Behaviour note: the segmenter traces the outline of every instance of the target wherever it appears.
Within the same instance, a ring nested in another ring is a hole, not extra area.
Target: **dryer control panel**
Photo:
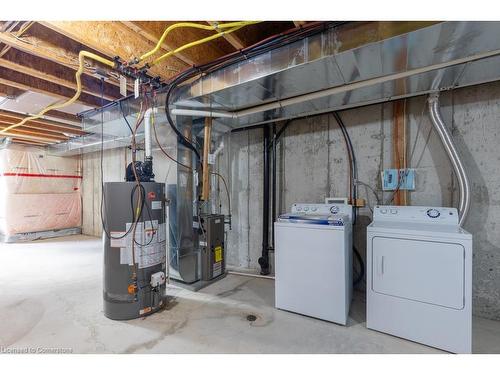
[[[375,206],[373,213],[373,221],[388,221],[407,222],[430,223],[452,225],[458,225],[458,212],[456,208],[421,206]]]
[[[348,217],[352,220],[352,206],[345,204],[321,204],[301,203],[297,203],[292,205],[291,209],[291,213],[295,214],[306,215],[344,215]]]

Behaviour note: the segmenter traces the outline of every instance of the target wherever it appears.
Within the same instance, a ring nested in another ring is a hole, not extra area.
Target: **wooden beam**
[[[11,33],[0,32],[0,42],[8,45],[22,52],[35,56],[71,69],[76,72],[78,68],[78,58],[77,53],[45,40],[33,36],[25,37],[21,39],[16,38]],[[82,76],[87,76],[93,78],[95,78],[87,69]],[[109,80],[109,83],[116,86],[120,86],[118,82],[113,80]],[[92,61],[88,61],[89,67],[100,65]]]
[[[14,49],[12,49],[1,58],[0,64],[4,66],[34,77],[47,80],[72,89],[76,90],[75,70],[71,69],[42,58],[34,56],[28,53]],[[81,76],[83,92],[92,95],[100,97],[101,86],[101,82],[99,78],[86,75]],[[104,92],[104,99],[113,100],[120,98],[119,88],[115,85],[105,82],[103,86]]]
[[[31,37],[23,39],[19,39],[10,34],[11,33],[0,32],[0,40],[1,42],[19,50],[46,59],[64,66],[73,68],[74,70],[78,69],[78,57],[76,54],[61,47],[47,42],[41,39],[35,37]]]
[[[154,43],[147,40],[120,22],[112,21],[46,21],[41,24],[77,42],[87,46],[111,58],[118,56],[127,61],[143,54],[154,48]],[[163,78],[169,78],[179,71],[185,69],[186,64],[177,58],[173,58],[168,61],[170,66],[168,67],[163,64],[159,64],[150,69],[151,74],[159,76]]]
[[[22,90],[38,92],[61,99],[67,99],[75,95],[75,90],[64,87],[50,81],[41,79],[23,74],[15,70],[0,65],[0,83],[15,87]],[[101,107],[101,99],[92,95],[82,93],[77,101],[83,104],[93,107]],[[104,100],[104,104],[106,104],[110,101]]]
[[[147,40],[155,44],[156,44],[161,36],[157,36],[152,33],[148,30],[131,21],[121,21],[124,25],[140,35]],[[197,64],[182,52],[177,54],[176,53],[176,57],[181,60],[185,63],[189,65],[193,65]],[[166,42],[162,42],[161,48],[165,51],[162,52],[170,51],[176,48]]]
[[[392,140],[393,168],[398,169],[407,169],[407,140],[406,117],[406,100],[398,100],[393,103],[393,123]],[[407,205],[408,196],[406,190],[398,189],[395,193],[393,201],[395,205]]]
[[[53,134],[57,136],[65,136],[63,137],[68,138],[66,134],[70,134],[56,127],[53,127],[49,125],[45,125],[34,123],[28,121],[26,124],[20,127],[16,127],[16,129],[24,130],[28,130],[32,129],[40,132],[49,135]],[[2,117],[0,117],[0,125],[10,126],[17,123],[18,121]]]
[[[25,91],[19,89],[14,87],[2,84],[0,84],[0,95],[6,97],[10,98],[14,98],[17,97],[25,92]]]
[[[224,35],[223,38],[227,41],[237,50],[239,50],[245,48],[245,45],[239,37],[233,32],[233,33]],[[213,26],[216,24],[221,23],[219,22],[211,21],[207,21],[208,24]]]
[[[79,135],[87,134],[79,127],[58,122],[50,120],[42,119],[35,119],[27,122],[27,124],[31,124],[38,125],[64,133]],[[0,119],[2,119],[16,123],[28,116],[21,114],[4,110],[0,110]]]
[[[13,141],[11,142],[15,143],[27,145],[40,146],[45,146],[52,143],[42,141],[38,141],[23,139],[22,139],[14,137],[10,139]]]
[[[48,112],[47,113],[44,117],[45,118],[49,120],[62,121],[69,124],[71,123],[73,124],[77,124],[77,128],[81,128],[81,118],[75,114],[73,114],[56,110],[52,110]]]
[[[16,37],[19,37],[29,29],[34,23],[33,21],[27,21],[21,27],[15,34]],[[4,45],[4,46],[0,51],[0,57],[4,55],[11,49],[11,45]],[[4,31],[8,31],[8,32],[12,31],[15,26],[11,26],[1,30]]]
[[[210,166],[208,162],[210,151],[211,136],[212,118],[208,116],[205,120],[204,133],[203,159],[203,164],[202,187],[202,191],[201,200],[206,202],[209,198],[210,190]]]
[[[7,68],[32,77],[50,81],[51,82],[70,89],[76,91],[77,88],[76,83],[62,79],[57,76],[53,76],[40,71],[20,64],[14,63],[3,58],[0,58],[0,65]],[[82,92],[89,95],[99,98],[99,91],[91,91],[83,86]],[[117,99],[118,97],[105,94],[104,98],[111,101]]]
[[[306,21],[293,21],[293,22],[296,28],[297,27],[302,26],[306,24],[308,22]]]
[[[57,143],[62,139],[60,139],[54,137],[50,137],[42,135],[36,135],[36,133],[19,130],[10,130],[10,131],[2,133],[0,133],[1,138],[2,137],[13,137],[31,140],[40,141],[44,141],[50,143]],[[7,127],[1,126],[0,125],[0,130],[5,128]]]
[[[27,124],[16,128],[15,129],[26,134],[39,135],[46,136],[52,138],[61,140],[65,140],[69,138],[69,137],[57,131],[49,130],[40,127],[40,125],[31,125]],[[13,124],[12,122],[6,121],[0,119],[0,129],[3,129]]]

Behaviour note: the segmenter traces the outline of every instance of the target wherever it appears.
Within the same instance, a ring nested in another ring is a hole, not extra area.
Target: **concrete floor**
[[[172,286],[168,288],[170,302],[166,310],[142,319],[123,322],[109,320],[102,314],[102,252],[100,239],[83,236],[73,236],[54,240],[47,240],[24,244],[2,244],[0,248],[3,269],[0,275],[2,294],[0,301],[0,347],[17,348],[35,347],[70,348],[75,353],[443,353],[438,350],[366,329],[364,297],[361,293],[355,295],[347,328],[342,326],[274,309],[274,281],[232,275],[196,293]],[[473,349],[475,353],[500,353],[500,322],[475,318],[473,328]],[[257,316],[257,320],[251,323],[245,318],[250,314]]]

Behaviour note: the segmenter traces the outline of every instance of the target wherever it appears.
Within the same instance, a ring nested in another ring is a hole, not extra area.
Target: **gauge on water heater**
[[[333,214],[337,214],[339,211],[339,207],[334,205],[335,206],[331,206],[330,211]]]

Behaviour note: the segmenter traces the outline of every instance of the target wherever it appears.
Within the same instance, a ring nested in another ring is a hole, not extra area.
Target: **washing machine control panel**
[[[373,221],[388,221],[412,222],[431,223],[451,225],[458,225],[458,212],[456,208],[437,207],[419,206],[375,206],[373,214]]]
[[[352,206],[350,205],[334,203],[336,204],[325,204],[297,203],[292,205],[291,209],[291,213],[295,214],[308,215],[345,215],[352,219]]]

